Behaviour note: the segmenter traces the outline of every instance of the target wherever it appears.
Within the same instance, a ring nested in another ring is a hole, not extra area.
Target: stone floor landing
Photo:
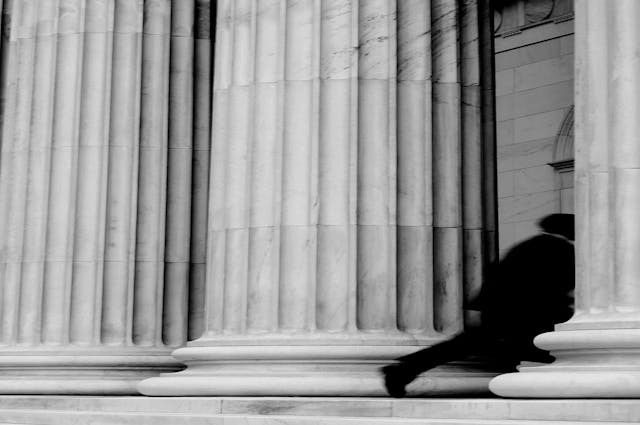
[[[640,404],[635,400],[518,400],[496,399],[434,399],[342,398],[160,398],[126,397],[52,396],[0,396],[0,425],[170,425],[351,425],[360,424],[384,425],[399,424],[461,424],[468,425],[505,424],[545,425],[560,424],[572,425],[617,424],[636,424],[640,422]]]

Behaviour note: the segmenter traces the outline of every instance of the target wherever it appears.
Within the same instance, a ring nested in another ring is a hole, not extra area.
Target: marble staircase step
[[[172,398],[69,396],[0,396],[0,425],[230,425],[349,425],[370,424],[374,425],[413,424],[437,425],[442,424],[479,425],[497,424],[552,425],[636,424],[640,422],[640,403],[634,400],[519,400],[471,398],[467,399],[400,399],[378,398],[298,398],[266,397],[262,398],[186,397]]]

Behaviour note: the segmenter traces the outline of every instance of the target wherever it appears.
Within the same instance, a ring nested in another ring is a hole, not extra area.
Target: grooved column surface
[[[189,335],[198,336],[203,326],[202,313],[188,316],[189,290],[202,293],[204,249],[202,239],[191,240],[191,232],[204,232],[207,224],[202,212],[191,214],[191,203],[206,210],[209,165],[211,81],[211,9],[209,1],[131,0],[13,0],[4,2],[2,53],[2,120],[0,174],[0,393],[135,393],[135,384],[140,379],[180,367],[169,355],[171,348],[185,343]],[[195,103],[205,108],[195,117],[192,111]]]
[[[204,335],[173,354],[189,366],[184,372],[143,381],[138,389],[149,395],[384,395],[377,368],[398,357],[452,336],[464,328],[463,303],[478,293],[495,234],[494,198],[485,195],[494,163],[483,167],[483,156],[494,153],[491,116],[483,110],[494,106],[483,97],[492,95],[491,63],[486,38],[491,32],[487,4],[470,0],[300,0],[224,0],[218,1],[206,271]],[[481,390],[487,380],[448,380],[451,370],[447,369],[432,391]]]

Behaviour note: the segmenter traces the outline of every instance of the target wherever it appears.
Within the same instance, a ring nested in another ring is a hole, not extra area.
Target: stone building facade
[[[515,244],[539,232],[535,222],[549,213],[573,212],[573,146],[574,26],[572,1],[507,1],[496,12],[495,64],[496,74],[496,101],[500,254],[504,253]]]
[[[634,27],[640,8],[634,1],[578,1],[575,6],[575,209],[577,216],[577,315],[536,341],[558,359],[549,366],[529,365],[505,376],[473,363],[451,363],[419,377],[409,394],[428,396],[458,395],[548,398],[572,398],[571,402],[487,400],[387,400],[378,368],[398,357],[447,339],[475,319],[464,313],[465,303],[478,294],[488,265],[498,257],[498,206],[500,173],[500,123],[513,120],[513,145],[553,139],[563,155],[571,151],[571,104],[547,102],[541,68],[568,66],[551,91],[562,94],[573,77],[569,56],[513,65],[513,89],[495,98],[494,63],[528,56],[525,46],[497,51],[493,26],[527,35],[551,24],[566,30],[571,9],[566,2],[528,2],[509,3],[497,19],[488,0],[56,0],[4,0],[1,49],[0,273],[0,422],[29,424],[80,423],[426,423],[492,421],[637,422],[640,412],[632,400],[579,400],[583,398],[640,398],[637,260],[640,231],[633,218],[640,207],[636,109],[640,42]],[[550,158],[557,167],[571,158]],[[520,35],[500,39],[507,45]]]

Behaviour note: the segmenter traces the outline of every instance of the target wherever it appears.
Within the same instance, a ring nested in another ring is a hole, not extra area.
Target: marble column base
[[[0,354],[0,394],[95,395],[137,395],[136,385],[142,380],[157,375],[162,372],[178,371],[183,367],[168,354],[166,349],[160,350],[121,349],[116,350],[107,348],[83,349],[76,347],[66,347],[61,349],[13,350],[3,350]]]
[[[153,396],[373,396],[388,396],[380,369],[397,358],[415,351],[417,347],[385,346],[190,346],[176,350],[173,356],[188,366],[186,370],[145,380],[138,385],[138,390],[143,394]],[[466,394],[473,395],[489,394],[488,383],[496,374],[462,364],[441,366],[421,376],[406,388],[410,396]]]
[[[566,329],[540,335],[534,341],[537,346],[550,352],[557,359],[554,363],[542,366],[521,365],[518,372],[498,376],[490,382],[490,390],[501,397],[540,398],[640,398],[640,329],[606,329],[588,330],[582,329],[574,330]]]

